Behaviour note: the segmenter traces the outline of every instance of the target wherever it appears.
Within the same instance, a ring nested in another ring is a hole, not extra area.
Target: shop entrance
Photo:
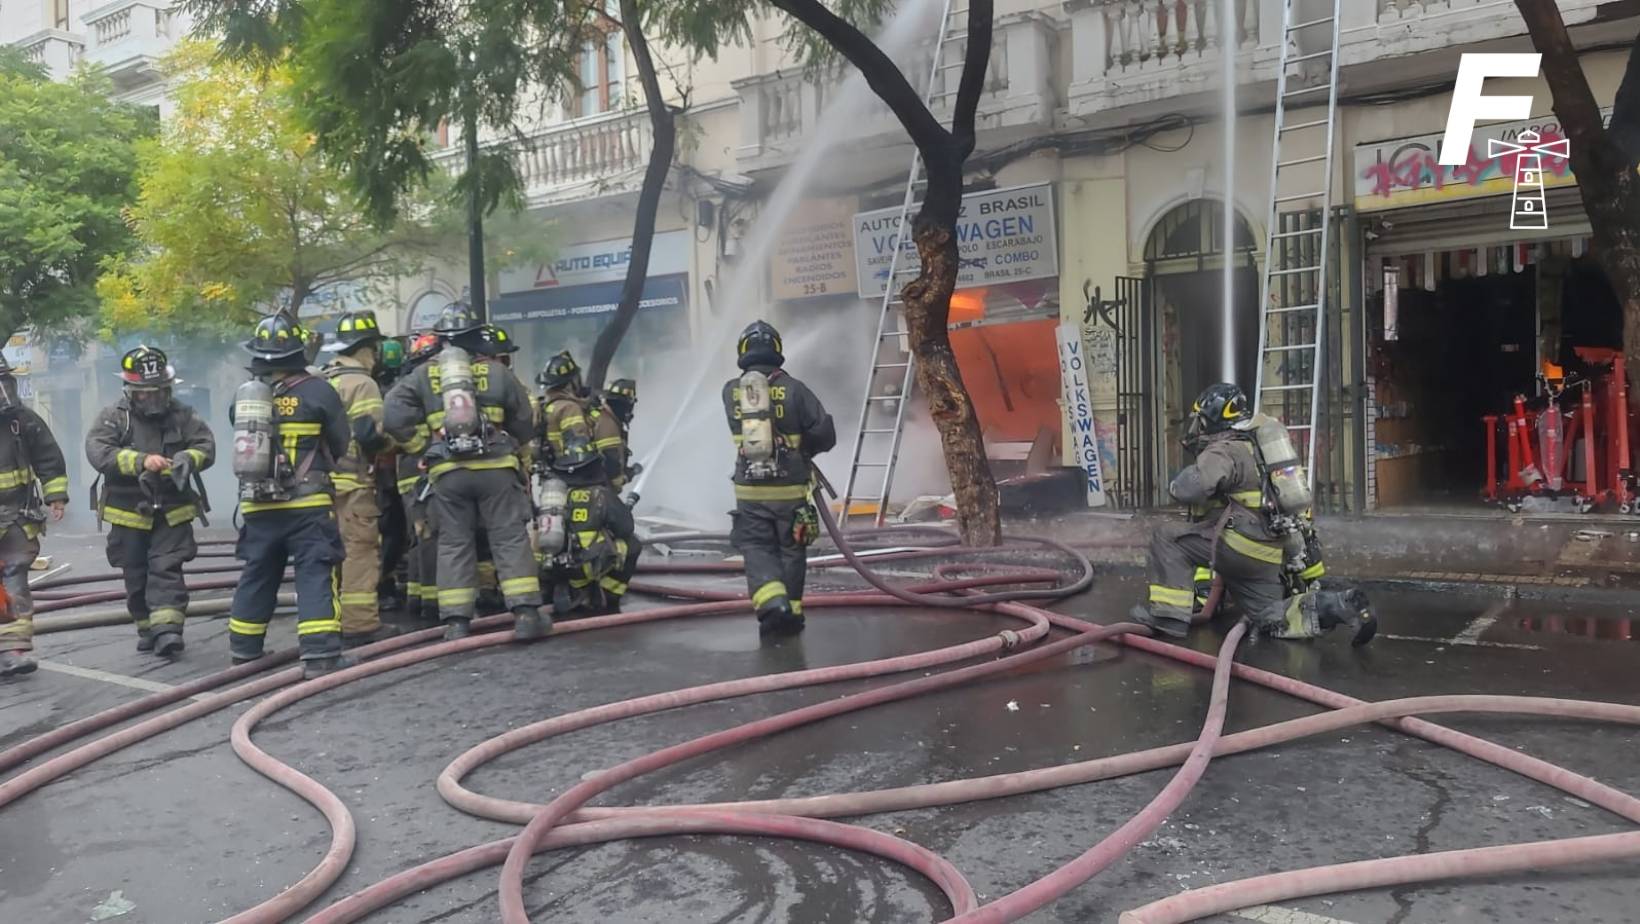
[[[1222,306],[1222,268],[1224,259],[1223,206],[1208,199],[1186,202],[1163,215],[1147,239],[1145,254],[1147,272],[1153,279],[1154,304],[1160,332],[1156,367],[1160,378],[1156,399],[1161,441],[1162,483],[1184,463],[1180,438],[1194,398],[1209,385],[1222,380],[1221,349],[1225,336]],[[1233,340],[1236,384],[1251,392],[1254,384],[1258,331],[1259,281],[1253,235],[1244,217],[1237,215],[1232,259],[1238,264],[1234,272]]]
[[[1488,441],[1495,439],[1483,420],[1488,415],[1508,415],[1519,395],[1529,410],[1541,401],[1544,364],[1576,371],[1591,349],[1621,348],[1622,310],[1597,265],[1567,241],[1386,258],[1387,268],[1402,280],[1393,317],[1393,340],[1386,335],[1384,297],[1377,297],[1366,357],[1375,417],[1370,439],[1378,509],[1474,509],[1481,505],[1486,475]],[[1500,466],[1508,453],[1499,448]]]

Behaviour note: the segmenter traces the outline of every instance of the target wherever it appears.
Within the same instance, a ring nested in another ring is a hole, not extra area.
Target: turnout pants
[[[127,609],[141,637],[159,634],[182,633],[188,594],[184,581],[183,564],[196,558],[197,548],[191,520],[177,525],[168,524],[163,515],[155,515],[153,528],[145,530],[112,524],[108,537],[106,552],[109,564],[122,570],[127,599]]]
[[[380,509],[380,518],[378,522],[381,549],[379,558],[381,579],[378,583],[378,595],[390,593],[396,587],[396,577],[401,565],[407,562],[406,552],[410,543],[407,507],[395,489],[389,490],[378,490],[377,502]]]
[[[745,572],[754,610],[760,615],[788,603],[793,613],[801,614],[807,563],[807,547],[798,543],[793,534],[795,517],[808,501],[758,501],[738,500],[732,515],[731,543],[744,558]]]
[[[1282,548],[1277,544],[1247,538],[1226,527],[1220,537],[1215,557],[1211,525],[1165,526],[1153,532],[1150,558],[1149,613],[1158,620],[1173,620],[1188,628],[1198,601],[1199,579],[1210,579],[1214,571],[1223,579],[1225,595],[1250,620],[1257,631],[1280,638],[1312,638],[1321,634],[1312,593],[1286,597],[1282,574]]]
[[[33,621],[34,607],[27,580],[29,571],[39,552],[38,535],[30,536],[21,524],[12,523],[0,537],[0,577],[9,600],[9,605],[0,610],[0,651],[27,651],[32,649]]]
[[[407,608],[414,613],[418,607],[424,612],[437,609],[437,524],[429,517],[428,502],[417,501],[413,495],[405,495],[404,500],[406,515],[409,524],[410,544],[406,554],[407,587]]]
[[[234,595],[230,620],[230,653],[237,659],[259,658],[287,562],[294,562],[298,616],[297,628],[300,656],[303,660],[335,657],[341,654],[341,625],[336,594],[336,566],[342,562],[345,552],[333,510],[327,506],[258,512],[244,515],[236,547],[236,557],[245,564]]]
[[[380,550],[381,546],[380,525],[381,512],[374,489],[366,487],[339,494],[336,498],[335,509],[345,554],[340,566],[339,596],[341,631],[347,634],[367,634],[380,628],[377,593],[381,574]]]
[[[478,531],[486,529],[501,592],[509,609],[541,605],[541,587],[527,530],[531,507],[518,472],[513,469],[455,469],[443,472],[433,484],[429,516],[437,523],[437,597],[441,620],[470,619],[474,613],[477,595]]]

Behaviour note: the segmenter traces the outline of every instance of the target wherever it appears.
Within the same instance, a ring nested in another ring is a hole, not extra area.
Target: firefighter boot
[[[794,612],[787,601],[782,602],[763,611],[758,614],[760,636],[768,637],[792,636],[802,632],[805,626],[805,620],[803,616]]]
[[[341,638],[343,649],[354,648],[391,638],[401,634],[401,628],[384,622],[372,631],[356,633],[342,633]]]
[[[171,658],[181,654],[185,646],[181,632],[174,631],[155,631],[152,635],[152,650],[158,657]]]
[[[23,651],[0,651],[0,678],[6,678],[28,674],[34,672],[37,666],[36,662]]]
[[[549,635],[553,626],[553,618],[543,607],[533,606],[520,606],[513,609],[515,617],[514,639],[518,641],[532,641]]]
[[[1185,621],[1155,616],[1143,604],[1135,604],[1129,615],[1131,621],[1150,628],[1156,633],[1175,638],[1186,638],[1191,625]]]
[[[303,680],[310,680],[354,666],[359,662],[349,654],[340,656],[305,660],[302,662],[303,674]]]
[[[1351,644],[1358,647],[1370,643],[1377,631],[1377,623],[1370,609],[1370,603],[1364,592],[1358,589],[1344,591],[1322,591],[1317,595],[1316,612],[1321,628],[1329,631],[1343,625],[1352,630]]]
[[[136,645],[136,650],[140,653],[152,652],[154,648],[154,640],[150,629],[139,629],[138,639]]]
[[[443,639],[447,641],[462,639],[467,637],[471,634],[470,625],[470,619],[456,617],[445,620]]]

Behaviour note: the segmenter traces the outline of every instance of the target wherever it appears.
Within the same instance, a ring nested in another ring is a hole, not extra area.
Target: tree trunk
[[[958,513],[958,528],[965,546],[997,545],[1001,540],[1000,505],[996,483],[988,462],[975,408],[965,386],[950,341],[948,325],[949,308],[959,272],[959,254],[955,228],[962,197],[962,156],[948,150],[940,161],[929,161],[927,195],[911,232],[921,261],[921,273],[902,289],[903,308],[919,386],[928,400],[931,416],[938,430]]]
[[[1561,14],[1551,0],[1515,0],[1537,50],[1543,55],[1542,72],[1552,92],[1553,108],[1570,142],[1572,167],[1593,232],[1594,254],[1624,310],[1624,358],[1632,389],[1640,389],[1640,177],[1636,173],[1634,159],[1603,125],[1600,110]],[[1634,48],[1614,109],[1614,131],[1626,138],[1640,127],[1625,123],[1640,114],[1635,95],[1640,94],[1640,68],[1634,67]]]
[[[595,391],[602,388],[616,351],[638,312],[647,275],[659,204],[671,166],[676,144],[675,114],[664,99],[648,44],[642,30],[642,20],[636,0],[621,0],[622,26],[640,77],[652,126],[653,142],[638,201],[632,241],[632,252],[616,310],[599,333],[586,376],[587,387]]]

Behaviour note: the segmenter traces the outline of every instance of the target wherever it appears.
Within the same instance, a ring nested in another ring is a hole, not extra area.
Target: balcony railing
[[[521,142],[509,141],[529,205],[539,207],[576,198],[627,191],[638,186],[653,146],[652,128],[645,110],[633,110],[608,113],[541,127]],[[434,159],[449,171],[458,172],[465,167],[465,153],[458,144]]]
[[[179,36],[170,3],[165,0],[116,0],[82,16],[90,41],[86,52],[89,60],[103,67],[120,90],[127,91],[158,79],[154,64],[170,50]]]
[[[43,66],[54,79],[61,79],[67,76],[83,57],[85,45],[81,36],[58,29],[48,29],[33,34],[20,40],[17,45],[28,60]]]
[[[1026,126],[1049,127],[1055,100],[1052,89],[1053,20],[1039,12],[1000,17],[994,28],[992,51],[976,119],[979,130]],[[744,143],[738,154],[744,169],[774,167],[791,159],[801,141],[812,132],[831,97],[837,93],[842,77],[819,79],[799,70],[737,80]],[[934,68],[934,45],[930,41],[897,58],[906,77],[920,91],[934,74],[929,108],[948,125],[961,73],[963,43],[950,41],[941,51],[940,68]],[[869,139],[879,136],[903,137],[903,128],[888,108],[873,96],[861,117],[852,121],[848,131],[850,140]]]
[[[1218,86],[1223,49],[1229,45],[1237,55],[1238,83],[1245,85],[1274,80],[1279,66],[1283,0],[1233,0],[1233,23],[1222,23],[1223,0],[1065,0],[1064,8],[1071,18],[1072,81],[1066,98],[1069,114],[1083,117],[1212,90]],[[1512,3],[1495,0],[1347,0],[1341,6],[1339,63],[1344,67],[1525,34],[1525,26]],[[1573,25],[1593,19],[1604,0],[1556,0],[1565,19]],[[1332,0],[1295,0],[1295,19],[1308,22],[1330,14]],[[1322,26],[1301,33],[1301,54],[1321,50],[1331,38]],[[1325,78],[1321,73],[1300,73],[1298,78]]]

